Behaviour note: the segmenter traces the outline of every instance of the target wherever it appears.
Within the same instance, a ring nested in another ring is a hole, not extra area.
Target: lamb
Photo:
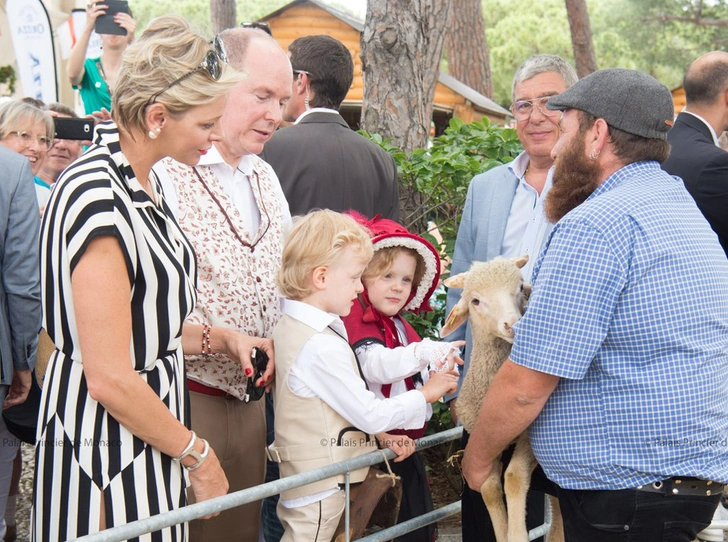
[[[468,271],[451,277],[445,281],[445,286],[462,288],[461,298],[448,316],[441,332],[442,337],[454,330],[469,317],[473,338],[470,362],[457,402],[458,419],[469,433],[473,430],[486,393],[498,369],[509,356],[514,336],[513,325],[522,317],[531,287],[525,284],[520,270],[528,260],[528,255],[512,260],[498,257],[488,262],[475,262]],[[504,484],[501,483],[501,464],[499,458],[491,474],[480,489],[491,519],[498,542],[523,542],[529,540],[526,525],[526,498],[531,475],[537,464],[525,432],[515,439],[515,450],[504,475]],[[563,526],[556,498],[551,499],[554,520],[548,537],[548,542],[563,540]],[[504,487],[508,513],[503,501]]]

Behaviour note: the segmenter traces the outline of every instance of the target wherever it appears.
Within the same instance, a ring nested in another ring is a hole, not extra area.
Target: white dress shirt
[[[352,351],[348,343],[341,339],[322,332],[329,326],[346,339],[347,335],[343,323],[339,317],[302,302],[284,299],[282,305],[282,312],[297,320],[305,323],[319,332],[306,342],[293,363],[288,378],[288,385],[293,392],[303,397],[318,397],[358,429],[370,434],[376,434],[393,429],[416,429],[425,424],[426,402],[423,393],[414,390],[389,399],[381,400],[366,388],[365,383],[351,366]]]
[[[288,387],[299,396],[319,398],[358,429],[370,434],[376,434],[397,428],[412,429],[420,428],[425,423],[426,403],[424,395],[420,391],[413,390],[391,399],[377,399],[374,393],[366,389],[365,381],[354,371],[351,362],[352,351],[347,342],[347,333],[342,321],[337,315],[325,312],[309,304],[284,298],[281,307],[282,313],[307,324],[319,332],[307,341],[294,361],[288,375]],[[281,505],[287,508],[295,508],[319,501],[336,492],[337,488],[294,499],[281,500]],[[346,340],[322,332],[329,326]],[[286,385],[280,381],[275,385]]]
[[[514,258],[525,254],[529,256],[529,262],[521,269],[525,282],[530,283],[533,269],[542,246],[543,240],[549,224],[543,209],[546,196],[552,185],[553,173],[553,167],[549,169],[546,181],[540,195],[525,179],[525,173],[530,159],[526,152],[522,152],[508,167],[519,180],[511,207],[501,248],[501,255],[506,258]]]

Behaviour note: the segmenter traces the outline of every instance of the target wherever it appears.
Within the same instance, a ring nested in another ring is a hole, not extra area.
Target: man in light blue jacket
[[[451,275],[467,271],[473,262],[489,260],[497,256],[512,257],[528,254],[529,262],[522,270],[526,282],[530,282],[531,273],[542,244],[551,228],[543,213],[543,203],[551,184],[551,167],[553,163],[550,153],[559,136],[558,122],[560,113],[546,108],[548,98],[561,93],[577,81],[577,75],[573,67],[557,55],[533,55],[524,62],[515,74],[512,89],[513,102],[511,109],[519,138],[525,150],[510,163],[495,168],[474,177],[468,190],[465,206],[458,231],[451,271]],[[462,533],[464,541],[496,540],[480,494],[465,487],[462,497]],[[528,498],[529,529],[540,525],[543,519],[543,496],[538,494]],[[469,346],[473,340],[467,322],[447,337],[447,341],[465,339]],[[448,291],[447,307],[448,313],[460,298],[460,289],[453,288]],[[446,397],[449,403],[455,418],[457,393]],[[466,345],[462,375],[466,374],[470,358],[470,353]],[[468,436],[465,432],[463,439],[463,447],[467,444]]]
[[[0,185],[0,396],[4,409],[24,402],[31,387],[31,373],[35,364],[37,340],[41,325],[38,240],[40,225],[33,178],[28,160],[24,157],[0,146],[0,169],[3,173]],[[4,419],[0,416],[0,539],[4,538],[6,530],[4,516],[13,462],[21,442],[8,432]]]

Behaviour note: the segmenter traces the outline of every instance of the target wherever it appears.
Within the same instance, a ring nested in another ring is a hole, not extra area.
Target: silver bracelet
[[[194,448],[197,440],[197,436],[195,432],[191,430],[191,437],[189,442],[181,454],[173,459],[174,461],[179,462],[186,457],[190,456],[196,459],[196,463],[190,466],[182,465],[185,469],[191,471],[199,468],[206,459],[209,454],[209,443],[204,439],[200,439],[204,444],[202,453],[197,452]]]

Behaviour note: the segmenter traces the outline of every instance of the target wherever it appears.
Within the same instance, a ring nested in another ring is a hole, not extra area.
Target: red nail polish
[[[252,373],[253,372],[251,368],[246,368],[245,371],[245,375],[249,377]]]

